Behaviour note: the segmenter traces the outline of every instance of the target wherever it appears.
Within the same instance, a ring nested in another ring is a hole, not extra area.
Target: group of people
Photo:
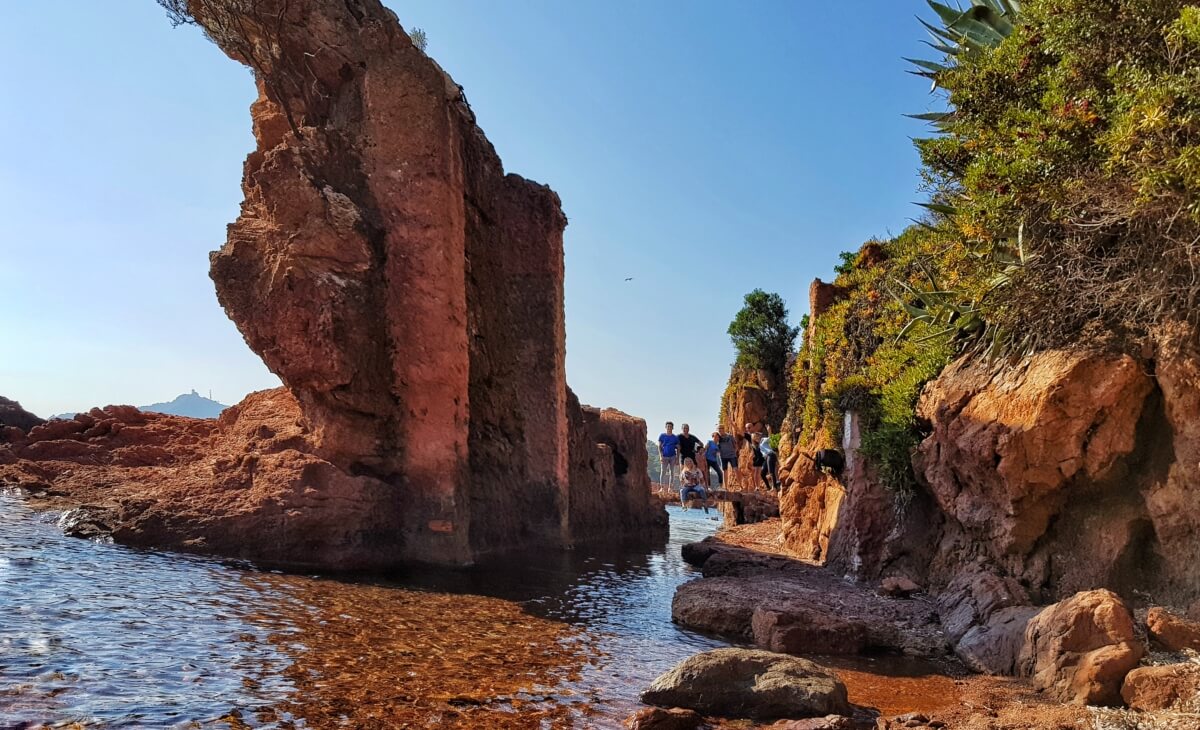
[[[722,489],[727,483],[737,488],[739,440],[730,433],[713,432],[709,441],[703,443],[691,433],[688,423],[682,424],[681,433],[674,433],[674,423],[669,421],[657,440],[661,459],[659,483],[673,490],[677,479],[681,503],[686,510],[690,498],[706,500],[708,495],[704,485],[710,483],[710,472],[716,472],[716,485]],[[751,424],[747,424],[739,439],[750,444],[754,467],[758,468],[763,485],[769,491],[779,488],[778,473],[778,455],[770,443],[770,426],[766,434],[750,432]],[[706,466],[702,470],[697,464],[701,455]]]

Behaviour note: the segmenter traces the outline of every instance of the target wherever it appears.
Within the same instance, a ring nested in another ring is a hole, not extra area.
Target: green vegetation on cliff
[[[942,278],[938,285],[969,292],[980,288],[978,262],[947,234],[914,225],[892,240],[870,242],[844,266],[832,284],[824,285],[829,307],[811,318],[790,378],[790,425],[800,430],[798,444],[840,445],[843,415],[851,409],[860,415],[863,434],[862,450],[889,486],[904,494],[914,488],[909,453],[922,436],[914,417],[915,402],[922,386],[948,363],[955,351],[956,341],[939,324],[914,320],[906,307],[904,288],[930,287],[929,276],[933,271]]]
[[[936,136],[917,142],[930,199],[930,217],[891,240],[868,242],[858,254],[844,253],[834,283],[814,292],[814,312],[790,378],[788,425],[799,445],[838,445],[845,411],[854,410],[862,416],[862,451],[886,483],[903,495],[915,487],[910,454],[923,434],[914,412],[920,389],[960,351],[1004,357],[1074,343],[1136,347],[1166,320],[1200,320],[1200,81],[1200,8],[1181,0],[974,0],[966,12],[930,2],[942,24],[929,26],[943,59],[913,62],[947,94],[948,111],[918,116],[933,123]]]
[[[787,305],[780,295],[756,289],[744,296],[744,304],[727,328],[737,354],[723,397],[717,423],[738,433],[744,427],[743,417],[756,422],[760,420],[777,431],[786,413],[787,404],[786,389],[788,365],[795,353],[795,342],[800,329],[789,325]],[[744,411],[748,401],[753,401],[757,407],[752,410],[756,417]]]
[[[972,51],[957,49],[941,64],[922,64],[936,84],[948,92],[949,113],[934,122],[942,133],[918,144],[937,208],[966,245],[990,255],[1022,230],[1026,264],[1011,270],[1011,282],[982,302],[981,315],[1030,349],[1070,344],[1082,337],[1131,347],[1166,320],[1198,318],[1200,209],[1200,7],[1179,0],[1032,0],[1021,3],[1018,21],[1004,39]],[[990,261],[991,274],[1000,273],[1003,261]]]

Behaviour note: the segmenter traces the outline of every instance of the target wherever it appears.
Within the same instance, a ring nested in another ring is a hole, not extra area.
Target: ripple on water
[[[209,559],[136,550],[65,537],[53,526],[53,516],[35,515],[13,496],[0,494],[0,727],[42,722],[104,727],[350,727],[445,726],[513,728],[614,725],[634,707],[639,690],[680,658],[722,643],[681,629],[669,622],[673,588],[696,575],[680,560],[678,546],[711,533],[717,523],[673,510],[671,541],[664,549],[594,555],[567,553],[511,559],[469,572],[446,572],[357,581],[287,575],[238,568]]]

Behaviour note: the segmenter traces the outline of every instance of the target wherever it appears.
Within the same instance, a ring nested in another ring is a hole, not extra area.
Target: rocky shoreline
[[[1068,727],[1123,728],[1191,728],[1200,723],[1197,701],[1200,696],[1200,624],[1158,608],[1122,613],[1125,604],[1108,591],[1094,591],[1034,612],[1029,633],[1009,649],[1024,668],[1020,677],[989,676],[956,655],[936,598],[913,586],[889,579],[873,586],[857,582],[790,554],[782,542],[777,521],[723,529],[717,536],[684,546],[684,559],[700,568],[703,576],[678,588],[672,608],[674,622],[756,647],[772,656],[803,655],[838,672],[839,656],[871,654],[917,657],[928,662],[928,672],[945,676],[953,700],[942,704],[931,696],[893,716],[882,710],[887,694],[849,682],[852,711],[835,718],[792,716],[772,726],[800,729],[935,727],[998,730]],[[653,728],[669,719],[648,711],[630,727]],[[696,719],[720,728],[729,721],[711,717]],[[651,691],[645,698],[655,703],[661,696]],[[661,727],[703,727],[677,724]]]

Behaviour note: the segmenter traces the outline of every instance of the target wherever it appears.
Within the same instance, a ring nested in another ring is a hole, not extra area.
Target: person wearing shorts
[[[724,475],[724,482],[735,486],[737,482],[738,456],[738,442],[732,434],[724,433],[719,435],[718,446],[721,470]]]
[[[722,489],[724,484],[722,468],[723,469],[720,459],[720,445],[719,447],[720,435],[718,432],[713,432],[710,440],[705,444],[706,476],[709,470],[716,471],[717,479],[717,486]]]

